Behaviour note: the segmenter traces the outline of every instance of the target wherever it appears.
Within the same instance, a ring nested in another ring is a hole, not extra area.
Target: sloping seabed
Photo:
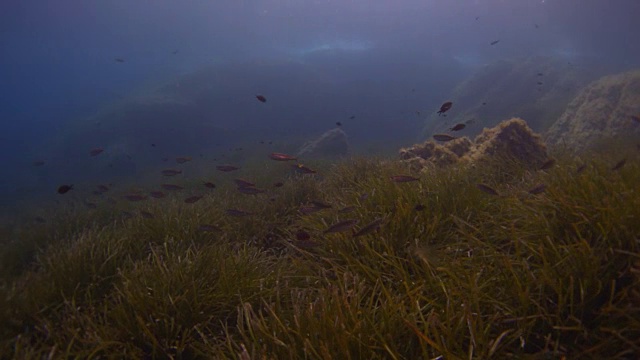
[[[222,186],[193,203],[184,203],[184,195],[82,210],[62,211],[41,224],[23,224],[5,230],[1,251],[0,352],[3,358],[226,358],[245,359],[332,358],[340,359],[495,358],[570,359],[635,358],[640,355],[640,164],[636,153],[628,153],[624,165],[612,170],[620,158],[559,159],[549,170],[516,169],[511,177],[502,175],[503,168],[450,167],[416,174],[400,162],[353,158],[334,165],[318,164],[318,174],[287,176],[280,188],[270,185],[280,180],[271,173],[256,179],[257,187],[269,191],[248,196]],[[349,219],[359,220],[351,230],[324,233],[330,226]],[[390,180],[395,175],[413,175],[420,180],[398,183]],[[229,215],[227,209],[241,209],[250,214],[238,217]],[[497,196],[479,190],[478,182],[496,190]],[[353,233],[372,223],[371,231],[354,238]]]

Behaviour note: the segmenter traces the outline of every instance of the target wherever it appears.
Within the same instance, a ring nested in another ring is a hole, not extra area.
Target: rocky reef
[[[625,138],[640,135],[640,123],[632,117],[640,115],[640,70],[604,77],[586,86],[570,103],[560,118],[551,127],[546,134],[545,140],[551,146],[556,146],[571,151],[581,151],[608,140]]]
[[[532,168],[538,168],[549,159],[546,146],[539,134],[534,133],[524,120],[517,117],[504,121],[492,128],[486,128],[472,141],[465,136],[442,144],[438,144],[431,140],[400,150],[400,158],[409,163],[413,168],[420,169],[433,166],[440,167],[457,163],[476,164],[505,159],[514,160]]]
[[[426,138],[435,133],[442,132],[453,124],[465,122],[471,120],[481,126],[495,126],[495,119],[506,119],[517,117],[526,119],[530,127],[537,132],[546,131],[564,111],[567,105],[584,86],[605,73],[604,69],[597,68],[593,66],[578,66],[559,59],[548,57],[533,57],[502,60],[487,65],[456,87],[448,99],[453,102],[453,108],[446,118],[438,117],[435,112],[426,120],[423,135]],[[473,134],[475,126],[468,126],[461,134]]]
[[[347,155],[349,151],[349,145],[347,135],[341,128],[335,128],[324,133],[316,139],[306,142],[297,153],[297,156],[308,158],[333,158]]]

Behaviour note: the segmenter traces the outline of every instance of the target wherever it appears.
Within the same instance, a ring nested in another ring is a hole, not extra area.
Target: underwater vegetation
[[[204,193],[202,183],[192,184],[202,196],[191,203],[175,192],[137,202],[124,200],[96,208],[75,207],[59,211],[46,220],[3,228],[0,260],[0,352],[2,358],[36,359],[49,358],[300,359],[420,359],[496,358],[567,359],[637,358],[640,354],[640,166],[635,147],[627,154],[585,156],[586,161],[554,153],[555,162],[541,170],[505,160],[478,166],[457,165],[417,172],[406,163],[379,159],[347,159],[335,164],[310,162],[313,172],[299,171],[284,179],[274,171],[236,181],[239,189],[269,189],[264,192],[241,192],[222,184]]]

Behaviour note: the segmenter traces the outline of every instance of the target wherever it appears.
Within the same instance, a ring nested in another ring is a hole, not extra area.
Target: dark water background
[[[186,155],[190,144],[213,144],[203,150],[210,156],[236,144],[249,148],[260,139],[271,139],[285,148],[335,127],[335,121],[341,121],[354,146],[362,152],[375,147],[387,151],[418,141],[426,117],[415,114],[435,111],[458,83],[484,65],[500,59],[541,55],[556,57],[576,64],[597,63],[615,72],[639,67],[640,61],[640,0],[547,0],[401,1],[373,0],[309,1],[297,0],[213,1],[125,0],[103,1],[6,1],[0,3],[0,117],[2,124],[0,155],[3,171],[0,180],[0,208],[7,212],[24,199],[53,194],[61,182],[82,182],[93,169],[74,165],[74,157],[87,158],[88,146],[70,135],[99,111],[159,87],[179,82],[184,75],[200,71],[219,74],[212,85],[218,89],[210,100],[212,114],[197,114],[219,132],[189,134],[189,122],[170,115],[141,130],[177,141],[165,141],[161,154]],[[110,139],[132,132],[135,124],[120,128]],[[258,92],[269,96],[266,104],[259,103],[254,97]],[[32,166],[33,160],[46,159],[46,169]]]

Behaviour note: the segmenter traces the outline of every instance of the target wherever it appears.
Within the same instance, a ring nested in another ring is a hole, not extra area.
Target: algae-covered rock
[[[306,142],[300,149],[296,155],[300,157],[311,158],[330,158],[344,156],[348,154],[349,150],[349,145],[347,135],[342,129],[336,128],[324,133],[316,139]]]
[[[546,134],[546,140],[549,145],[560,146],[573,151],[581,151],[607,139],[632,136],[640,134],[640,123],[633,120],[631,116],[640,114],[640,70],[604,77],[586,86],[567,107],[564,113]]]
[[[462,162],[469,164],[474,164],[499,159],[512,159],[529,166],[537,168],[548,160],[546,145],[543,142],[541,136],[533,132],[524,120],[517,118],[513,118],[502,122],[493,128],[485,128],[481,134],[477,136],[473,142],[466,137],[459,138],[443,144],[438,144],[430,140],[422,144],[417,144],[411,147],[400,149],[400,158],[404,161],[409,163],[412,167],[420,169],[430,165],[439,166],[445,166]]]

